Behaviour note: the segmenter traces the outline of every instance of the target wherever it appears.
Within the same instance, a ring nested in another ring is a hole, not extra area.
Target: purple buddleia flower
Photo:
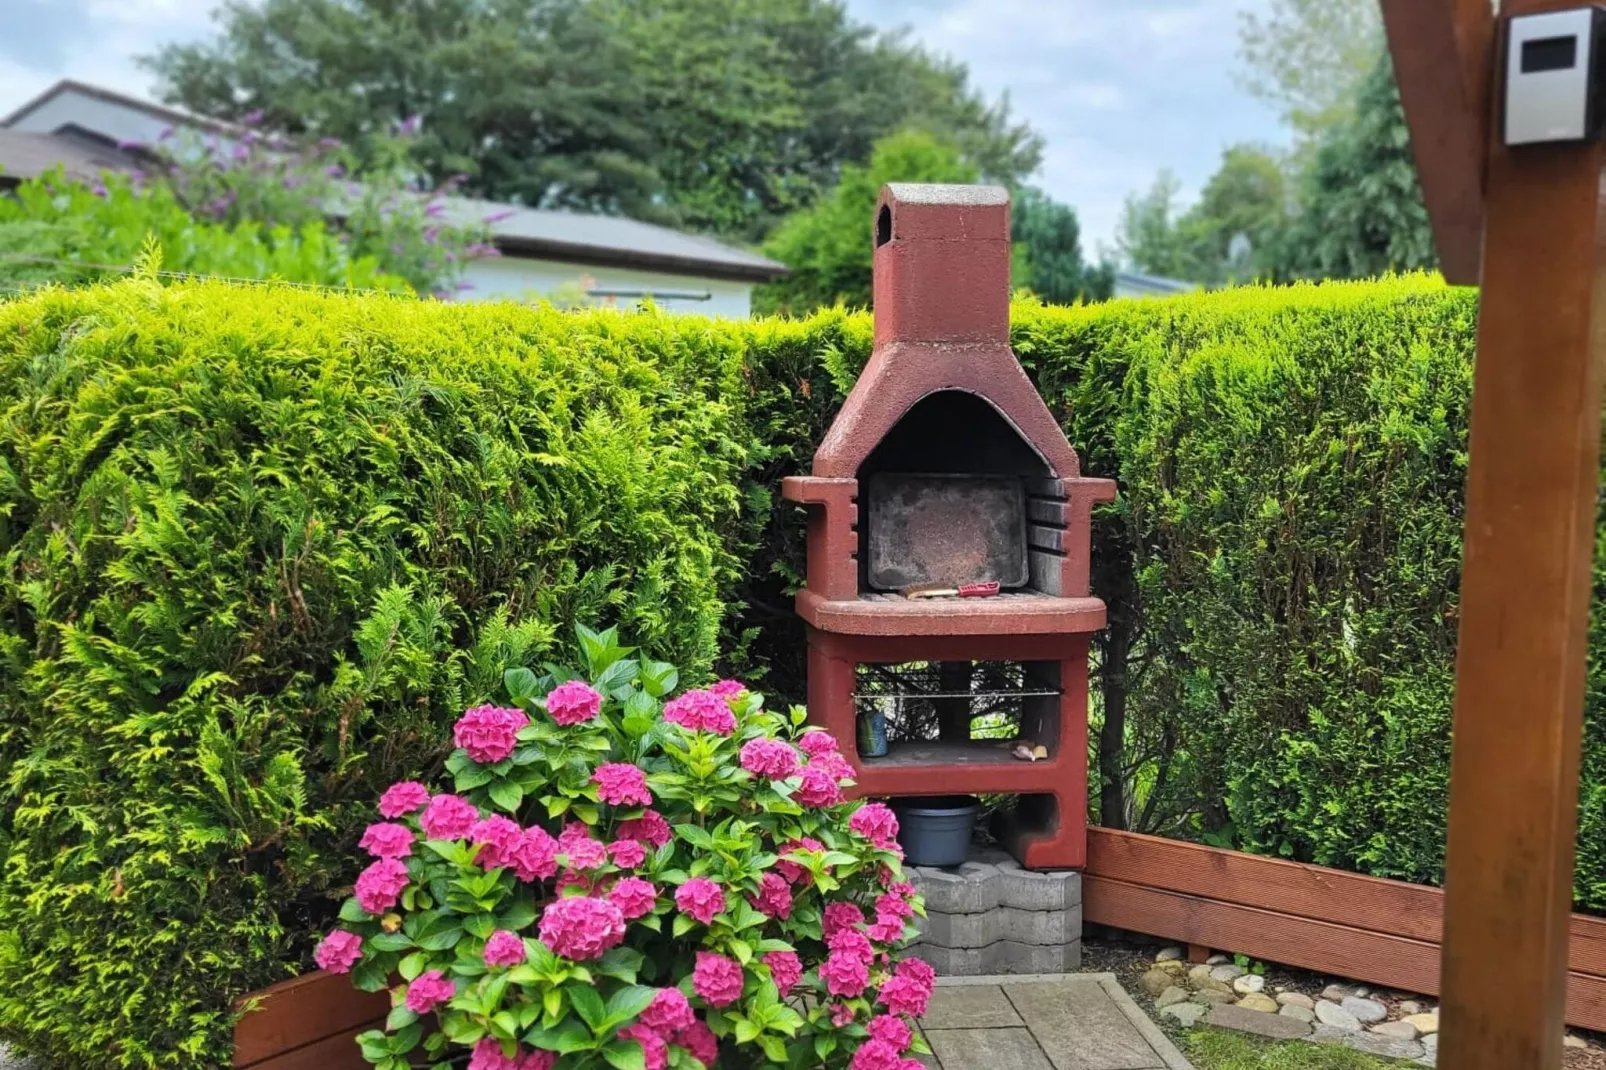
[[[497,212],[485,216],[483,222],[487,225],[492,225],[516,215],[516,210],[509,209]]]
[[[260,124],[264,117],[264,111],[260,109],[252,111],[241,117],[240,123],[246,126],[254,126]]]
[[[446,206],[444,202],[437,200],[428,203],[425,208],[424,215],[429,218],[436,219],[442,218],[445,214]]]
[[[421,127],[421,114],[415,113],[401,122],[398,128],[398,133],[406,138],[417,134]]]

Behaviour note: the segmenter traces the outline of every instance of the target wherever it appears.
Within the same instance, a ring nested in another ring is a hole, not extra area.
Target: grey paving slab
[[[1025,1028],[935,1030],[927,1028],[926,1036],[944,1070],[1059,1070],[1046,1057],[1031,1033]]]
[[[993,985],[980,986],[948,987],[934,989],[921,1028],[926,1031],[952,1029],[1019,1027],[1023,1022],[1001,987]]]
[[[1099,981],[1068,979],[1055,982],[1006,985],[1003,990],[1057,1070],[1166,1070],[1165,1063]]]

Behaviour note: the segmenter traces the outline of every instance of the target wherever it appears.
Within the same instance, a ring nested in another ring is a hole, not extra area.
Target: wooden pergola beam
[[[1494,20],[1489,0],[1382,0],[1383,14],[1419,174],[1444,277],[1454,284],[1476,285],[1481,261],[1484,217],[1484,178],[1490,110],[1489,94]]]
[[[1449,817],[1439,1065],[1461,1070],[1558,1070],[1561,1064],[1582,719],[1598,487],[1606,308],[1601,182],[1606,153],[1598,142],[1504,148],[1496,124],[1472,122],[1499,84],[1487,0],[1383,0],[1423,184],[1447,276],[1482,284],[1473,396]],[[1578,6],[1576,0],[1503,0],[1502,18]],[[1471,271],[1473,203],[1481,205],[1482,270]],[[1482,129],[1482,166],[1469,162],[1468,142]]]

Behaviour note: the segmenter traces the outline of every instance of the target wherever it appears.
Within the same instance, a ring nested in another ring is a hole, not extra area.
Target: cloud
[[[5,29],[0,35],[0,114],[6,114],[59,79],[69,77],[137,95],[150,96],[151,76],[136,65],[133,57],[153,51],[164,43],[197,39],[209,30],[210,0],[3,0]]]
[[[1185,196],[1195,194],[1215,169],[1226,146],[1243,141],[1285,143],[1287,136],[1272,110],[1248,96],[1236,82],[1238,12],[1265,9],[1265,0],[848,0],[851,15],[885,29],[907,26],[916,42],[967,63],[976,85],[993,98],[1007,91],[1014,111],[1046,138],[1044,163],[1035,180],[1052,195],[1078,209],[1090,247],[1112,243],[1125,196],[1146,187],[1162,169],[1170,168],[1181,178]]]

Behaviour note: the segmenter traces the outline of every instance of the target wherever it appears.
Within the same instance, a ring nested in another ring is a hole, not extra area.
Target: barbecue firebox
[[[1105,623],[1105,604],[1089,595],[1090,522],[1093,503],[1114,499],[1114,482],[1081,477],[1077,455],[1015,358],[1008,343],[1010,235],[1008,194],[998,187],[891,184],[881,192],[874,223],[874,349],[864,371],[813,459],[812,475],[786,478],[783,495],[808,507],[808,576],[796,604],[809,629],[808,702],[811,720],[831,731],[858,767],[858,792],[878,796],[950,795],[959,792],[1020,794],[1007,842],[1030,868],[1080,868],[1085,860],[1087,661],[1090,636]],[[874,705],[903,736],[884,757],[858,757],[856,714]]]

